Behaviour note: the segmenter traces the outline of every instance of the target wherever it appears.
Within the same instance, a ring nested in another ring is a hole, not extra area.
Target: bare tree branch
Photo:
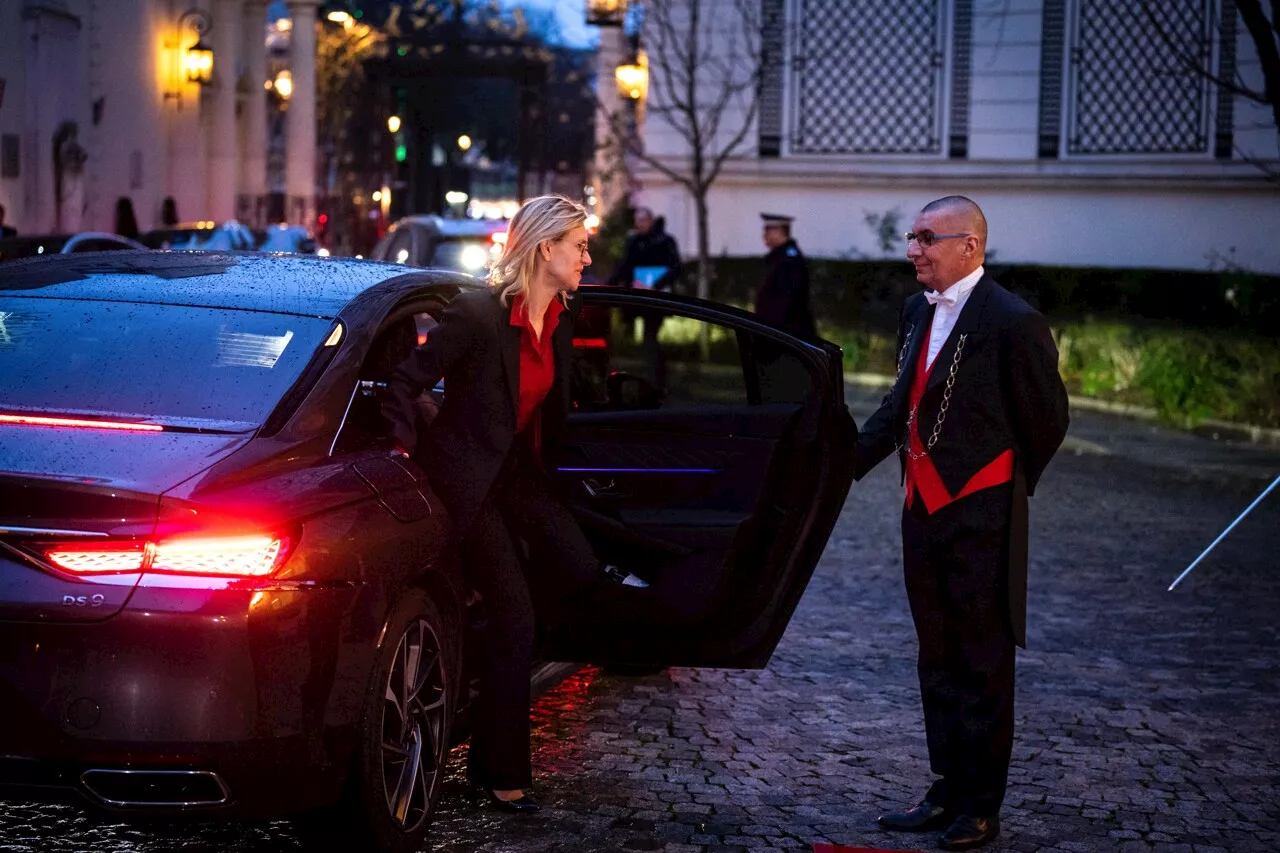
[[[1161,41],[1173,54],[1175,60],[1184,70],[1202,78],[1230,93],[1241,96],[1261,104],[1269,104],[1270,100],[1266,94],[1258,92],[1243,85],[1243,80],[1239,83],[1224,79],[1212,71],[1203,57],[1197,54],[1190,54],[1181,50],[1165,27],[1161,19],[1153,9],[1149,0],[1142,0],[1141,7],[1149,22],[1156,31]]]
[[[759,16],[759,0],[643,0],[644,29],[651,72],[652,97],[647,109],[650,120],[662,124],[682,140],[685,151],[677,156],[659,156],[646,149],[636,134],[617,114],[605,117],[615,147],[686,190],[694,201],[698,250],[698,296],[709,297],[710,278],[708,195],[729,158],[738,153],[755,127],[759,106],[763,58],[763,37]]]
[[[1266,102],[1270,104],[1278,129],[1280,129],[1280,48],[1276,42],[1280,32],[1280,0],[1272,0],[1272,20],[1269,25],[1259,0],[1237,0],[1237,7],[1255,44],[1264,74]]]

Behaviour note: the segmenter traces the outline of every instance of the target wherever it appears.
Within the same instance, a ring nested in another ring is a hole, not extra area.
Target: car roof
[[[487,237],[496,232],[505,231],[507,227],[507,220],[483,219],[462,219],[446,218],[436,215],[419,214],[406,217],[394,224],[397,229],[406,225],[411,225],[431,229],[445,237]]]
[[[38,298],[138,302],[245,310],[333,318],[358,294],[381,282],[418,270],[393,264],[350,258],[227,252],[173,251],[130,251],[126,250],[43,256],[16,260],[0,265],[0,294]]]

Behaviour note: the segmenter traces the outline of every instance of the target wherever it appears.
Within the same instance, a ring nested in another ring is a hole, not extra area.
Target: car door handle
[[[582,485],[589,495],[594,498],[605,497],[614,497],[621,496],[621,493],[616,490],[616,481],[612,479],[602,482],[593,478],[589,478],[582,480]]]

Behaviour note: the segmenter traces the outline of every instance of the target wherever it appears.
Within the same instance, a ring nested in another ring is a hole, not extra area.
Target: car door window
[[[579,314],[574,337],[573,395],[578,410],[658,409],[674,410],[712,406],[738,406],[780,403],[804,403],[815,388],[808,367],[788,349],[764,336],[661,308],[623,309],[587,304]]]
[[[380,406],[383,388],[395,369],[409,357],[415,347],[425,343],[430,330],[437,322],[438,308],[403,316],[387,325],[374,341],[361,367],[348,410],[334,442],[333,450],[335,454],[371,449],[385,441],[387,433]],[[442,399],[443,380],[419,397],[418,407],[421,429],[429,425]]]

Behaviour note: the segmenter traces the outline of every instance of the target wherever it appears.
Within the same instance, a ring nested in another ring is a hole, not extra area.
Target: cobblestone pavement
[[[1082,415],[1034,501],[1028,651],[1019,654],[1016,746],[999,850],[1280,851],[1280,643],[1280,495],[1264,504],[1174,593],[1164,591],[1172,579],[1280,470],[1280,453],[1220,445],[1125,422]],[[675,670],[643,677],[621,677],[589,667],[548,693],[535,706],[537,791],[547,808],[531,818],[498,816],[465,787],[461,775],[463,746],[455,754],[429,850],[528,853],[615,851],[809,851],[814,842],[896,849],[931,850],[935,837],[882,834],[873,821],[883,809],[914,802],[930,782],[913,662],[914,640],[901,579],[896,471],[887,463],[852,491],[823,560],[772,662],[764,671]],[[28,851],[279,851],[299,848],[287,824],[133,827],[95,821],[70,808],[0,803],[0,849]]]

